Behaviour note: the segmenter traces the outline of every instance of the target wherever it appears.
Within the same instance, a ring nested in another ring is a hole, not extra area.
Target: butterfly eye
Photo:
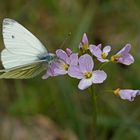
[[[15,37],[13,34],[12,36],[13,40]]]

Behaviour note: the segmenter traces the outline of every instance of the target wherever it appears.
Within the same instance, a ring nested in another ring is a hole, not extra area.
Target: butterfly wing
[[[25,79],[32,78],[36,76],[42,72],[46,69],[46,63],[42,62],[38,61],[40,62],[34,62],[34,63],[22,66],[9,69],[5,70],[1,70],[0,72],[3,74],[0,75],[0,79],[4,78],[7,79]]]
[[[24,27],[14,20],[7,18],[3,20],[3,37],[4,43],[6,48],[2,51],[1,56],[2,63],[5,69],[11,69],[9,68],[19,67],[23,65],[27,65],[34,62],[39,60],[39,58],[44,56],[48,53],[46,49],[38,39]]]

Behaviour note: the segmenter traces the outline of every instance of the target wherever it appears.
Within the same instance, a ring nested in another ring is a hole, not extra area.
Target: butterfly
[[[48,53],[47,49],[44,46],[35,36],[24,27],[13,19],[5,18],[3,21],[3,39],[5,47],[5,49],[3,49],[1,53],[1,57],[2,65],[3,65],[5,69],[1,70],[0,71],[0,78],[11,79],[11,78],[16,79],[23,79],[32,78],[38,75],[45,70],[46,70],[49,65],[57,59],[56,55],[51,53]]]

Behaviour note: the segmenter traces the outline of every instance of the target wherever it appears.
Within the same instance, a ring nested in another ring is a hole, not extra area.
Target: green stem
[[[115,90],[104,90],[104,92],[111,93],[115,92],[113,91]]]
[[[101,69],[107,64],[111,62],[109,60],[108,62],[105,62],[98,68]]]
[[[93,118],[92,130],[93,140],[96,140],[97,138],[96,139],[97,135],[96,137],[97,133],[97,104],[96,95],[93,89],[93,86],[91,86],[91,92],[92,106],[92,110],[93,108],[92,113],[92,120]]]

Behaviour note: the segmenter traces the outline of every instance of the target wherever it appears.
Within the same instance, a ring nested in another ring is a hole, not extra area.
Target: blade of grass
[[[80,116],[78,116],[79,112],[78,114],[78,108],[77,110],[76,104],[72,99],[72,93],[75,93],[75,89],[72,85],[70,81],[67,80],[63,81],[61,80],[63,79],[58,79],[57,81],[60,88],[60,92],[59,93],[62,98],[63,103],[65,107],[65,109],[69,117],[70,117],[73,128],[77,134],[79,138],[79,140],[86,140],[85,134],[84,131],[84,127],[80,119]],[[65,82],[65,86],[64,84]]]

